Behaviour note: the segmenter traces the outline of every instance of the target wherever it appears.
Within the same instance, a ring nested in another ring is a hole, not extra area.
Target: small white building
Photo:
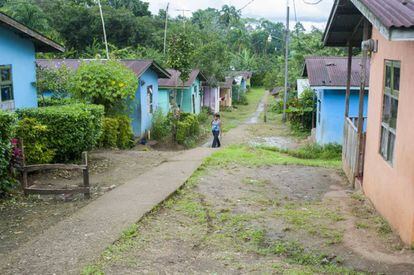
[[[310,88],[309,79],[297,79],[297,88],[298,96],[299,98],[304,91],[305,90],[309,88]]]

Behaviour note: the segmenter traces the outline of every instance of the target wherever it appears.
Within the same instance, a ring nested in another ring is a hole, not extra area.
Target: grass
[[[261,87],[253,88],[246,94],[248,103],[248,105],[239,105],[235,107],[238,107],[230,111],[223,111],[219,114],[221,114],[221,118],[223,125],[223,132],[226,132],[236,127],[247,120],[256,110],[259,103],[264,95],[265,89]]]
[[[289,154],[276,151],[272,148],[266,148],[262,147],[258,148],[249,147],[244,145],[232,145],[214,153],[211,157],[207,158],[204,164],[211,166],[225,166],[231,164],[239,164],[250,167],[272,165],[295,165],[319,167],[323,167],[340,169],[341,165],[341,161],[337,160],[309,159],[303,159],[288,155]]]

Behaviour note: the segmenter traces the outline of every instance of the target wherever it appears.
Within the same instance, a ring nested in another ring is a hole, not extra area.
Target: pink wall
[[[389,42],[374,28],[372,38],[379,41],[379,49],[377,53],[373,53],[371,59],[370,96],[368,112],[367,144],[363,188],[365,193],[374,204],[378,211],[389,221],[391,225],[400,235],[403,241],[410,244],[414,243],[414,42]],[[379,153],[382,108],[384,81],[384,63],[386,59],[401,61],[401,76],[399,102],[394,164],[392,165],[386,162]]]

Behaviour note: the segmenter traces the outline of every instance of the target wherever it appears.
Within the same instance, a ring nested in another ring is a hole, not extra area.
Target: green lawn
[[[251,88],[249,92],[246,94],[249,105],[238,105],[231,111],[224,111],[220,112],[223,125],[223,131],[226,132],[233,128],[237,127],[241,123],[245,121],[255,112],[260,101],[264,97],[265,89],[261,87]]]

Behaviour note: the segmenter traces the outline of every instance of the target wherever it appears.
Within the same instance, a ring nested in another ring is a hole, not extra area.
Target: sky
[[[186,12],[186,16],[190,16],[191,13],[199,9],[205,9],[209,7],[219,9],[225,4],[234,6],[237,8],[241,8],[252,0],[146,0],[150,5],[150,11],[157,14],[159,9],[165,9],[169,1],[170,5],[169,16],[176,16],[183,13],[176,10],[181,9],[191,10]],[[293,0],[255,0],[241,12],[243,17],[261,18],[265,18],[272,21],[285,22],[286,18],[286,1],[290,1],[291,11],[291,24],[295,24],[295,18],[293,6]],[[302,22],[308,31],[312,25],[319,28],[324,28],[332,7],[334,0],[322,0],[322,2],[316,5],[308,5],[304,2],[316,2],[319,0],[295,0],[297,20]]]

